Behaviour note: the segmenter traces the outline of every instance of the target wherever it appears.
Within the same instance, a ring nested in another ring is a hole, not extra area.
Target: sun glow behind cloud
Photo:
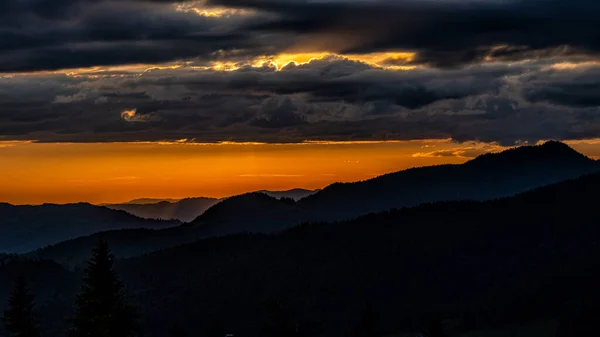
[[[561,70],[566,71],[581,68],[591,67],[600,65],[600,61],[597,61],[593,60],[595,61],[573,62],[562,62],[553,64],[549,66],[550,69],[557,70]]]
[[[428,67],[428,64],[420,64],[416,61],[419,53],[413,51],[399,50],[398,51],[380,52],[356,54],[346,54],[326,51],[286,52],[275,55],[255,56],[239,59],[226,53],[222,55],[222,51],[214,52],[215,60],[208,59],[204,60],[194,59],[183,60],[157,64],[131,64],[108,66],[101,66],[21,73],[11,73],[2,75],[3,79],[18,76],[52,74],[64,74],[71,77],[79,77],[84,76],[89,78],[116,77],[128,76],[136,74],[140,76],[153,71],[164,71],[181,69],[194,70],[220,71],[227,72],[236,71],[246,67],[253,68],[271,67],[277,71],[283,70],[286,66],[293,65],[299,66],[308,64],[314,61],[344,59],[363,63],[373,67],[391,71],[406,71]],[[598,66],[600,62],[596,60],[583,60],[579,61],[562,61],[550,64],[545,68],[555,70],[570,70],[594,66]],[[207,12],[207,16],[220,16],[228,12]],[[494,63],[499,61],[493,58],[486,58],[486,62]],[[506,46],[498,46],[498,48],[506,48]]]
[[[176,11],[190,13],[188,12],[193,12],[199,16],[211,18],[220,18],[233,16],[246,15],[254,14],[256,12],[251,10],[245,9],[240,9],[223,7],[217,6],[209,6],[205,5],[205,1],[193,1],[189,3],[175,4],[174,6]]]
[[[347,59],[353,61],[365,63],[377,67],[389,69],[397,69],[406,70],[415,68],[415,66],[398,66],[386,64],[386,61],[390,60],[410,62],[414,59],[416,53],[406,52],[370,53],[371,54],[339,54],[328,52],[315,52],[311,53],[286,53],[278,55],[270,59],[266,59],[265,62],[272,64],[279,70],[290,64],[300,65],[310,63],[311,61],[320,60],[328,58],[334,58]],[[260,64],[261,60],[260,58],[253,62],[254,65]]]
[[[6,74],[2,76],[8,78],[18,76],[63,74],[72,77],[82,77],[93,78],[130,76],[136,74],[141,76],[146,73],[154,71],[164,71],[181,69],[194,70],[205,70],[231,72],[246,67],[256,68],[271,67],[279,71],[292,64],[298,66],[308,64],[313,61],[323,60],[346,59],[351,61],[360,62],[379,68],[389,70],[411,70],[418,67],[408,63],[415,59],[416,54],[411,52],[395,52],[360,54],[340,54],[329,52],[308,52],[306,53],[284,53],[273,56],[258,56],[242,60],[204,61],[183,61],[160,64],[138,64],[107,66],[99,66],[84,68],[65,69],[53,71],[44,71]],[[389,61],[396,61],[407,65],[398,65]]]
[[[0,141],[0,200],[18,204],[51,202],[62,203],[85,201],[97,203],[120,202],[141,197],[178,198],[197,196],[223,197],[261,189],[281,190],[300,187],[314,189],[336,182],[357,181],[412,167],[464,162],[484,153],[500,151],[507,148],[493,143],[470,142],[458,143],[449,139],[398,141],[321,142],[317,141],[290,144],[240,143],[227,142],[213,143],[196,143],[191,140],[184,139],[176,141],[121,143],[39,143],[28,141]],[[593,157],[600,157],[600,139],[568,142],[575,149]]]

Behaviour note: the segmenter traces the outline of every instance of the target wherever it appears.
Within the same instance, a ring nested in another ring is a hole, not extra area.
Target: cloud
[[[600,106],[600,67],[596,64],[590,64],[577,67],[572,67],[561,64],[535,75],[524,78],[524,95],[526,99],[532,102],[544,102],[561,105],[576,107],[595,107]]]
[[[478,143],[466,142],[449,149],[437,150],[429,152],[417,152],[412,155],[413,158],[426,157],[451,157],[470,158],[474,158],[483,154],[493,152],[501,151],[506,148],[500,146],[493,143]]]
[[[147,122],[151,121],[156,118],[155,117],[154,115],[150,113],[142,114],[138,113],[136,109],[133,109],[129,110],[125,110],[121,112],[121,117],[124,121],[136,123],[137,122]]]
[[[600,45],[592,32],[597,31],[600,27],[596,18],[600,10],[600,5],[593,0],[485,1],[410,0],[400,1],[327,1],[313,2],[294,0],[213,0],[209,3],[240,8],[250,8],[275,14],[274,19],[258,24],[252,23],[248,28],[258,31],[277,31],[303,36],[304,43],[318,49],[334,48],[336,52],[348,53],[399,50],[417,51],[418,56],[413,62],[445,67],[483,61],[489,58],[509,58],[530,57],[534,54],[550,54],[597,53]],[[303,45],[297,48],[307,48]]]
[[[333,52],[347,54],[398,51],[416,52],[415,57],[408,59],[388,59],[387,64],[399,66],[427,64],[436,67],[454,67],[466,64],[503,60],[517,60],[548,57],[597,55],[600,47],[594,32],[600,30],[597,16],[600,12],[600,4],[591,0],[548,0],[476,1],[436,0],[334,1],[268,0],[219,0],[197,1],[167,0],[47,0],[25,1],[3,1],[0,5],[0,72],[16,72],[144,63],[187,62],[237,61],[257,57],[273,56],[288,52]]]
[[[33,143],[30,141],[0,141],[0,149],[4,148],[8,148],[29,144]]]
[[[193,58],[216,59],[221,51],[235,51],[239,53],[266,53],[279,43],[271,36],[267,45],[262,35],[246,32],[238,27],[251,16],[258,19],[261,15],[233,10],[230,15],[218,16],[199,15],[196,11],[181,10],[182,1],[141,1],[127,0],[123,1],[103,0],[98,1],[76,0],[39,0],[35,1],[4,1],[0,8],[0,72],[15,72],[90,67],[101,65],[116,65],[146,63],[159,63]]]
[[[446,138],[462,141],[481,140],[507,145],[549,139],[583,139],[600,135],[600,64],[598,57],[599,3],[586,0],[492,1],[418,0],[349,1],[247,0],[172,1],[166,0],[38,0],[34,1],[5,1],[0,4],[0,131],[1,140],[74,141],[170,141],[189,138],[199,142],[239,141],[244,142],[299,142],[307,140],[372,140]]]
[[[54,73],[0,77],[0,133],[8,140],[68,141],[83,142],[108,141],[170,141],[188,138],[198,142],[236,141],[241,142],[301,142],[307,140],[392,140],[451,138],[461,141],[479,140],[509,145],[519,142],[535,142],[541,139],[575,139],[596,137],[600,131],[599,108],[595,101],[596,75],[600,66],[590,63],[566,64],[563,58],[515,63],[503,62],[465,66],[457,69],[439,69],[423,67],[403,71],[389,70],[372,65],[339,57],[328,57],[297,65],[291,64],[279,69],[268,66],[245,66],[232,71],[226,71],[188,66],[158,68],[142,72],[118,71],[66,74]],[[574,84],[587,85],[588,90],[567,90]]]

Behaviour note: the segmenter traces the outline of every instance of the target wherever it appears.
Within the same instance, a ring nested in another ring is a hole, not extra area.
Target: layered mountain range
[[[37,252],[42,260],[25,256],[9,257],[0,269],[0,297],[8,293],[13,276],[26,273],[40,302],[40,315],[49,332],[64,330],[64,318],[71,314],[72,303],[82,275],[80,269],[71,270],[66,263],[70,254],[83,256],[97,238],[106,238],[120,257],[117,270],[131,290],[132,299],[144,309],[145,336],[165,336],[169,326],[179,326],[185,331],[202,331],[218,321],[227,332],[259,337],[267,312],[266,303],[274,301],[289,309],[291,320],[318,322],[318,336],[347,336],[366,307],[376,317],[382,333],[421,332],[423,319],[437,317],[459,322],[463,329],[479,329],[501,324],[513,326],[512,333],[518,335],[523,322],[548,321],[552,330],[561,322],[574,322],[572,326],[583,326],[585,317],[594,317],[600,298],[597,283],[600,267],[600,235],[595,208],[600,195],[600,176],[596,162],[559,143],[552,143],[483,156],[464,164],[408,170],[362,182],[331,185],[315,195],[296,202],[280,200],[258,193],[229,198],[209,209],[194,222],[172,228],[112,231],[68,241]],[[539,336],[556,335],[556,331],[532,332]],[[424,188],[430,193],[417,193]]]
[[[460,165],[446,165],[417,168],[392,173],[361,182],[333,184],[316,193],[296,201],[287,198],[277,199],[264,193],[255,192],[228,198],[209,208],[191,222],[180,226],[158,230],[139,229],[135,230],[109,231],[64,242],[35,252],[37,257],[54,259],[70,265],[77,265],[88,257],[90,248],[100,238],[107,240],[118,257],[130,257],[206,238],[242,233],[275,233],[305,222],[328,221],[341,221],[370,213],[440,201],[466,200],[481,201],[510,196],[525,191],[598,171],[600,167],[598,162],[579,153],[563,143],[548,142],[543,145],[517,148],[498,153],[484,155]]]

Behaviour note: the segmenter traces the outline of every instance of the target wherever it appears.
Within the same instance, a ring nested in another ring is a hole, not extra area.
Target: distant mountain
[[[298,201],[303,198],[307,197],[316,193],[320,191],[319,189],[315,190],[309,190],[297,188],[293,189],[284,191],[276,191],[262,190],[257,193],[263,193],[268,195],[274,198],[279,199],[283,197],[288,198],[294,199],[294,200]]]
[[[330,220],[338,220],[363,214],[393,208],[411,206],[429,202],[456,200],[486,200],[510,196],[520,192],[580,176],[600,170],[600,163],[579,153],[563,143],[551,141],[539,146],[525,146],[511,149],[498,153],[486,154],[460,165],[445,165],[410,169],[385,175],[365,181],[352,183],[337,183],[329,186],[320,192],[303,200],[301,204],[313,213],[323,214],[324,218]]]
[[[600,173],[538,189],[510,198],[484,202],[445,202],[365,216],[355,220],[331,224],[321,223],[296,227],[276,236],[244,235],[203,241],[124,261],[121,272],[133,288],[146,290],[144,304],[155,315],[148,318],[150,329],[160,329],[155,322],[159,319],[186,322],[189,328],[209,323],[195,321],[196,317],[224,317],[224,327],[233,326],[255,337],[260,330],[261,307],[264,313],[264,300],[275,299],[294,308],[296,316],[318,319],[324,336],[348,336],[358,314],[368,302],[381,320],[383,331],[396,332],[405,328],[399,318],[405,317],[417,319],[433,311],[457,318],[463,313],[488,314],[492,322],[515,321],[558,318],[574,307],[579,309],[578,314],[595,316],[600,293],[596,288],[600,258],[600,228],[597,224],[596,204],[600,197]],[[163,308],[151,299],[173,296]],[[192,268],[199,262],[208,269],[202,270]],[[162,274],[152,273],[158,268]]]
[[[248,232],[261,233],[268,233],[273,231],[273,223],[280,222],[284,226],[290,223],[302,222],[306,218],[307,214],[301,209],[297,208],[295,200],[277,199],[264,193],[256,192],[231,197],[217,204],[209,209],[188,225],[188,227],[196,231],[200,237],[216,236],[237,233],[244,233]]]
[[[176,325],[190,332],[201,332],[217,318],[227,331],[246,336],[259,336],[267,313],[265,302],[275,301],[289,309],[294,320],[318,322],[319,336],[348,336],[367,306],[376,318],[383,333],[393,335],[405,331],[423,331],[431,317],[456,318],[462,332],[489,326],[515,326],[524,322],[549,320],[577,327],[587,321],[597,322],[597,310],[600,297],[597,281],[600,276],[600,227],[597,220],[597,202],[600,198],[600,174],[596,173],[534,190],[508,198],[483,202],[465,201],[430,203],[416,207],[373,214],[338,223],[317,223],[301,225],[275,235],[249,234],[209,239],[118,262],[118,271],[144,312],[145,337],[164,336],[170,326]],[[69,317],[77,286],[73,279],[82,278],[78,273],[67,274],[62,270],[50,265],[33,268],[30,263],[22,266],[31,280],[45,280],[36,284],[35,293],[45,294],[40,306],[40,316],[48,331],[61,331],[66,323],[57,317]],[[237,199],[250,207],[256,202],[273,206],[275,201],[256,195]],[[17,276],[21,264],[9,264],[0,270],[0,281],[4,271]],[[11,286],[0,282],[0,294],[6,294]],[[555,330],[542,334],[523,334],[541,336],[555,336]]]
[[[11,253],[22,253],[63,241],[104,231],[116,229],[151,228],[158,229],[170,227],[180,224],[175,221],[158,221],[141,219],[121,211],[111,210],[107,208],[84,203],[63,205],[46,204],[37,206],[16,206],[4,203],[0,207],[0,252]]]
[[[191,222],[211,207],[224,199],[201,197],[177,199],[157,199],[147,198],[137,199],[121,204],[105,204],[106,207],[117,210],[122,210],[139,217],[149,219],[168,219],[179,220],[183,222]],[[318,192],[320,190],[309,190],[297,188],[285,191],[276,191],[262,190],[257,192],[265,194],[277,199],[284,198],[290,198],[297,201]]]
[[[203,213],[208,209],[220,201],[220,199],[199,197],[201,198],[187,198],[175,202],[167,201],[160,201],[155,203],[149,202],[156,199],[138,199],[125,204],[114,204],[106,205],[106,207],[117,210],[122,210],[141,218],[150,219],[168,219],[179,220],[183,222],[190,222]]]
[[[316,193],[299,200],[296,204],[281,203],[276,207],[272,201],[241,196],[228,199],[215,207],[214,212],[206,212],[191,223],[200,229],[204,228],[211,235],[223,235],[246,232],[268,233],[288,228],[292,225],[307,221],[335,221],[347,219],[373,212],[377,212],[394,208],[408,207],[430,202],[457,200],[471,200],[480,201],[510,196],[517,193],[569,179],[600,170],[600,163],[577,152],[565,144],[558,142],[548,142],[539,146],[528,146],[507,150],[503,152],[483,155],[461,165],[445,165],[410,169],[355,183],[335,183]]]
[[[100,235],[109,241],[114,241],[113,249],[121,257],[133,256],[204,238],[239,233],[269,233],[281,231],[303,222],[318,221],[339,221],[370,213],[396,208],[409,207],[425,203],[456,200],[471,200],[480,201],[510,196],[525,191],[573,178],[600,170],[599,163],[575,151],[566,145],[558,142],[549,142],[543,145],[517,148],[498,153],[485,155],[460,165],[447,165],[410,169],[355,183],[336,183],[315,194],[295,202],[287,199],[279,200],[262,193],[254,193],[231,197],[217,204],[185,226],[158,231],[143,231],[122,233],[115,231],[63,243],[38,252],[39,256],[51,258],[71,264],[81,262],[87,255],[90,247]]]
[[[210,208],[201,216],[204,225],[197,225],[186,224],[176,227],[157,230],[139,229],[135,230],[112,230],[70,240],[32,252],[30,256],[51,259],[70,266],[76,266],[81,264],[90,257],[90,248],[101,238],[108,241],[117,257],[124,258],[135,256],[213,236],[223,235],[222,227],[234,232],[247,232],[246,221],[247,214],[252,214],[260,210],[265,212],[263,218],[269,216],[273,219],[281,219],[286,216],[289,221],[293,221],[294,217],[300,217],[304,214],[297,214],[294,210],[295,201],[275,199],[263,193],[254,192],[228,198]],[[270,231],[270,221],[266,221],[263,228],[258,223],[255,231]],[[235,227],[238,222],[241,227]],[[236,212],[229,212],[234,208]]]
[[[135,199],[122,204],[137,205],[156,204],[156,203],[165,202],[174,203],[179,201],[182,199],[176,199],[168,198],[164,199],[146,198],[138,198],[140,199]]]

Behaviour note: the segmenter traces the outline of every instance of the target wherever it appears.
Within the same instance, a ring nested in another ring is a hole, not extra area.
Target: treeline
[[[120,280],[114,267],[115,258],[112,254],[106,241],[100,241],[94,249],[84,273],[83,284],[74,301],[75,313],[69,320],[69,327],[64,335],[68,337],[142,337],[142,327],[140,323],[140,310],[128,302],[128,295],[124,285]],[[30,291],[27,279],[23,274],[15,280],[13,289],[8,299],[8,309],[4,310],[3,321],[6,332],[12,337],[42,337],[44,329],[36,318],[34,296]],[[267,314],[262,323],[262,337],[310,337],[319,335],[320,321],[313,319],[299,319],[292,308],[274,300],[265,302],[265,310]],[[368,308],[361,313],[360,317],[353,329],[352,337],[372,337],[383,336],[377,321],[377,315]],[[241,335],[227,330],[217,318],[203,333],[208,337],[231,337]],[[183,326],[173,326],[166,337],[185,337],[190,335]],[[436,321],[425,335],[431,337],[442,337],[446,334],[439,328],[441,321]]]
[[[135,310],[143,318],[144,336],[223,336],[231,332],[238,336],[309,336],[346,337],[362,331],[390,332],[403,331],[440,331],[434,324],[420,323],[420,317],[434,311],[448,316],[442,318],[461,317],[462,332],[491,328],[496,330],[506,326],[562,318],[558,336],[599,336],[600,290],[596,283],[600,276],[600,247],[597,243],[600,233],[596,211],[600,188],[600,175],[585,178],[506,199],[482,203],[466,202],[427,204],[419,207],[370,215],[346,222],[307,224],[274,236],[242,235],[204,240],[117,262],[116,267],[120,277],[136,292],[131,294],[142,310]],[[74,280],[69,288],[56,289],[57,280],[83,279],[83,271],[43,273],[41,263],[9,263],[0,272],[10,283],[19,271],[27,271],[36,293],[46,306],[38,312],[43,331],[52,332],[51,337],[60,336],[75,325],[75,321],[66,322],[65,317],[75,316],[72,303],[79,288]],[[285,314],[265,310],[264,301],[267,297],[281,301]],[[359,318],[359,311],[367,300],[372,304],[372,313]],[[351,329],[360,323],[363,328]],[[549,335],[529,334],[544,337]]]
[[[92,256],[85,271],[82,287],[75,300],[75,314],[69,321],[70,327],[66,333],[66,337],[132,337],[141,335],[141,327],[139,323],[139,314],[137,308],[129,304],[127,300],[127,293],[114,268],[114,257],[105,241],[100,241],[93,251]],[[20,276],[16,280],[8,301],[8,309],[4,311],[3,320],[6,331],[13,337],[41,337],[43,329],[39,324],[34,312],[34,297],[31,293],[25,276]]]
[[[65,333],[65,337],[142,337],[142,331],[139,308],[129,303],[127,292],[114,267],[115,260],[106,241],[100,241],[94,249],[85,271],[80,292],[74,300],[75,314],[69,320],[69,327]],[[14,283],[14,287],[8,299],[8,309],[4,310],[3,320],[6,332],[12,337],[42,337],[44,330],[36,319],[34,297],[30,290],[25,276],[19,276]],[[261,323],[261,337],[308,337],[323,336],[320,330],[321,322],[317,319],[297,316],[293,308],[275,300],[266,301],[264,310],[266,314]],[[555,337],[576,337],[597,336],[600,319],[575,312],[566,312],[561,319]],[[416,335],[427,337],[449,337],[461,335],[460,320],[437,317],[428,317]],[[367,302],[352,328],[350,337],[381,337],[387,334],[380,328],[378,315]],[[217,318],[199,334],[208,337],[236,337],[244,334],[237,331],[228,331]],[[165,337],[185,337],[198,335],[198,330],[192,334],[183,326],[172,326]]]

